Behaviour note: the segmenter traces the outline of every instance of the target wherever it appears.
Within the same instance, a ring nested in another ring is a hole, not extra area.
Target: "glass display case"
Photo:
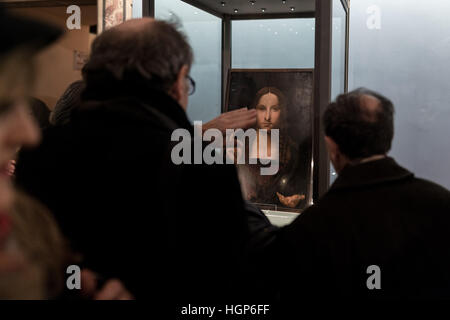
[[[279,90],[284,97],[278,97],[278,102],[285,100],[289,103],[299,105],[304,102],[302,108],[311,110],[307,112],[288,113],[291,131],[301,127],[310,128],[304,131],[303,145],[290,151],[310,155],[308,165],[302,169],[308,183],[297,195],[302,196],[301,204],[289,210],[289,206],[280,205],[281,198],[274,196],[275,200],[260,204],[274,216],[277,211],[284,211],[279,217],[285,217],[288,212],[299,213],[326,192],[335,174],[331,167],[324,143],[321,116],[328,103],[339,94],[348,91],[348,32],[349,6],[347,0],[216,0],[141,0],[139,4],[142,15],[180,22],[193,48],[195,59],[191,74],[196,81],[198,90],[190,100],[188,114],[191,120],[207,122],[220,114],[231,109],[230,101],[235,101],[239,108],[253,105],[251,97],[257,96],[257,91],[267,89],[273,95],[273,82],[282,87],[281,83],[290,83]],[[232,72],[240,72],[241,79],[231,83]],[[244,87],[243,99],[232,99],[236,90],[242,93]],[[306,75],[308,71],[312,73],[310,91],[304,89],[309,87]],[[281,184],[287,181],[284,176],[276,181]],[[291,194],[283,194],[286,198]]]

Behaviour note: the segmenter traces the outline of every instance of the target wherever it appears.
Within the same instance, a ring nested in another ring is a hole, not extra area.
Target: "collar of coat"
[[[414,174],[402,167],[398,165],[394,159],[390,157],[387,157],[382,159],[354,165],[347,165],[342,171],[329,190],[334,190],[358,187],[368,186],[412,178]]]

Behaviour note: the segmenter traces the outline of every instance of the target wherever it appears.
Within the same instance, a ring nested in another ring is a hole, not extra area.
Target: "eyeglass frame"
[[[185,77],[189,80],[189,93],[188,91],[189,96],[193,95],[195,93],[196,87],[196,83],[192,77],[188,75],[188,76]]]

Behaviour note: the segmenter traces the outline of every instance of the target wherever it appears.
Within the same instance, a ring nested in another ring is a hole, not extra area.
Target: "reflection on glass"
[[[312,17],[307,19],[281,19],[259,20],[244,20],[232,21],[232,68],[314,68],[314,61],[315,21]]]

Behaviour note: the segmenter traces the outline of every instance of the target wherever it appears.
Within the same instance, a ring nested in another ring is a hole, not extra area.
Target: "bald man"
[[[186,114],[189,96],[195,89],[194,83],[189,75],[193,59],[192,50],[185,37],[171,23],[145,18],[129,21],[104,32],[94,41],[90,58],[82,72],[85,85],[81,107],[74,109],[69,125],[51,128],[45,133],[42,145],[36,150],[23,152],[19,159],[16,173],[18,184],[46,204],[54,213],[74,249],[82,254],[85,267],[106,279],[119,279],[136,299],[158,296],[158,301],[221,301],[227,298],[235,298],[246,292],[247,281],[242,280],[242,263],[244,248],[250,234],[247,221],[249,211],[241,197],[241,192],[234,166],[220,165],[174,165],[170,156],[173,145],[171,135],[175,129],[184,129],[193,136],[193,128]],[[260,217],[257,230],[270,225],[264,217]],[[247,122],[254,122],[254,114],[242,111]],[[215,121],[216,128],[222,122],[224,117]]]
[[[267,247],[274,255],[271,260],[282,266],[282,276],[278,278],[281,288],[283,301],[304,301],[303,299],[326,299],[355,298],[359,299],[384,298],[450,298],[450,192],[444,188],[426,180],[415,178],[411,172],[403,168],[387,155],[391,147],[394,129],[394,106],[388,99],[377,93],[366,89],[359,89],[338,97],[336,102],[330,104],[323,115],[325,138],[331,161],[339,176],[326,194],[313,206],[305,211],[290,225],[280,230],[272,246]]]

